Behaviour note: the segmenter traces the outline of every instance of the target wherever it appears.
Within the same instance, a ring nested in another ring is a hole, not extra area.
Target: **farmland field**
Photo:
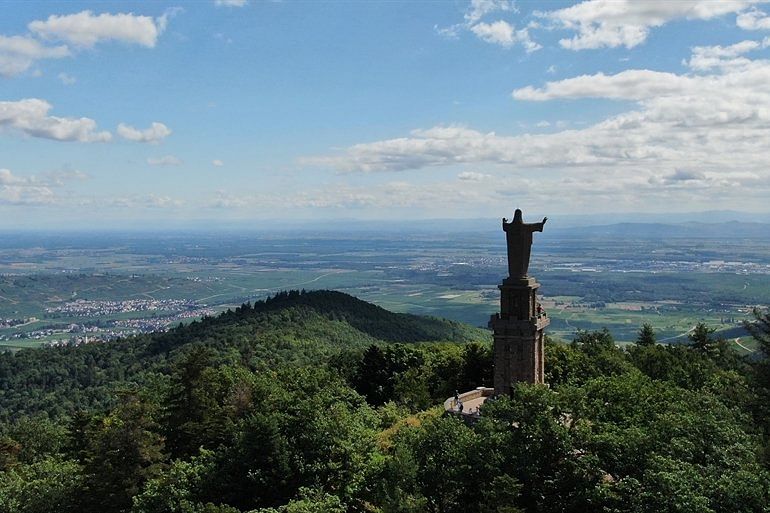
[[[505,273],[505,246],[501,234],[491,231],[479,233],[302,233],[109,233],[5,234],[0,242],[0,344],[15,348],[51,343],[115,337],[158,329],[220,311],[286,289],[338,289],[394,311],[446,317],[482,327],[497,308],[498,286]],[[770,304],[770,239],[738,238],[728,241],[710,237],[678,238],[663,241],[642,237],[572,237],[558,233],[539,236],[533,250],[531,272],[541,283],[542,303],[552,319],[549,334],[568,341],[577,330],[609,328],[618,341],[632,341],[643,321],[654,325],[660,340],[675,343],[685,340],[687,331],[700,320],[725,332],[741,352],[751,352],[753,345],[739,329],[753,307]]]

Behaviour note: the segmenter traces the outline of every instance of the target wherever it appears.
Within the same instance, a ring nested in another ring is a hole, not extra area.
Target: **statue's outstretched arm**
[[[542,233],[544,225],[548,218],[544,218],[542,222],[538,223],[532,223],[524,224],[525,227],[531,232],[537,231]]]

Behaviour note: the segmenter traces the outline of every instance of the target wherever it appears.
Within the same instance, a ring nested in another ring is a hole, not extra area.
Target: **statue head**
[[[522,212],[520,209],[516,209],[514,214],[513,223],[523,223],[523,217]]]

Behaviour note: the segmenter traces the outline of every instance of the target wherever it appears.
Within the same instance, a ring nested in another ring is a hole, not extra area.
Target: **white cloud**
[[[6,36],[0,35],[0,76],[6,77],[12,77],[20,74],[28,70],[36,61],[44,59],[59,59],[72,55],[66,46],[46,46],[32,38],[24,36]]]
[[[159,157],[151,157],[147,159],[147,163],[152,166],[177,166],[182,164],[182,160],[173,155],[166,155]]]
[[[41,178],[40,181],[45,184],[52,187],[57,187],[64,186],[67,182],[82,181],[91,178],[88,174],[78,170],[66,169],[44,173]]]
[[[4,204],[21,205],[32,205],[49,204],[53,202],[55,198],[53,191],[47,187],[32,186],[32,187],[8,185],[0,185],[0,205]]]
[[[470,31],[474,33],[480,39],[486,42],[509,48],[518,43],[522,44],[528,53],[540,49],[540,45],[531,40],[528,29],[515,30],[510,24],[503,20],[499,20],[492,23],[486,23],[482,22],[471,26]]]
[[[65,183],[73,181],[81,181],[89,178],[89,175],[78,170],[72,170],[68,169],[49,172],[43,174],[39,176],[34,175],[23,177],[15,175],[8,169],[0,169],[0,185],[35,186],[57,187],[65,185]]]
[[[139,203],[145,206],[153,208],[177,208],[183,205],[185,203],[181,200],[177,199],[167,196],[159,196],[154,194],[150,194],[150,195],[142,199]]]
[[[216,167],[220,167],[224,166],[224,164],[222,160],[216,159],[212,161],[212,165]]]
[[[28,183],[28,179],[21,178],[16,176],[8,169],[0,168],[0,185],[16,185]]]
[[[768,41],[760,42],[751,40],[747,40],[728,46],[701,46],[693,48],[691,58],[684,63],[692,69],[696,71],[706,71],[718,68],[723,68],[730,67],[735,68],[747,66],[751,64],[751,60],[744,58],[737,58],[740,56],[751,51],[768,46]]]
[[[530,101],[545,101],[560,98],[588,98],[586,97],[638,100],[646,98],[652,98],[681,91],[682,84],[692,82],[691,78],[670,73],[645,70],[627,70],[614,75],[607,75],[600,73],[593,75],[585,75],[554,82],[549,82],[542,88],[536,88],[529,86],[515,90],[512,94],[514,99]]]
[[[58,200],[53,189],[62,186],[71,181],[87,179],[89,175],[75,170],[65,170],[46,173],[40,176],[17,176],[7,169],[0,169],[0,204],[29,205],[51,204]]]
[[[736,19],[736,23],[739,28],[746,30],[770,30],[770,16],[759,10],[753,9],[746,12],[739,14]]]
[[[63,72],[62,72],[57,75],[57,78],[65,85],[72,85],[76,83],[77,79],[73,76]]]
[[[296,191],[290,196],[266,193],[254,194],[245,193],[235,194],[220,189],[206,205],[208,208],[225,209],[263,209],[269,212],[277,208],[308,209],[380,209],[391,212],[395,209],[409,209],[409,213],[414,214],[412,209],[428,206],[439,206],[443,211],[447,203],[464,208],[493,200],[496,193],[491,193],[488,185],[471,181],[434,182],[417,185],[402,181],[390,181],[385,183],[371,186],[354,186],[344,183],[338,183],[323,187],[316,187]]]
[[[525,87],[512,92],[517,101],[547,101],[557,99],[598,98],[631,102],[624,111],[581,129],[558,129],[552,133],[532,133],[509,136],[453,125],[414,130],[404,137],[357,144],[335,154],[303,160],[308,164],[329,167],[345,172],[404,172],[405,177],[424,169],[487,165],[506,174],[495,174],[497,192],[523,195],[548,202],[575,202],[575,208],[595,209],[599,201],[643,208],[645,201],[660,205],[687,204],[689,208],[711,208],[715,205],[740,205],[746,208],[766,208],[766,198],[770,196],[770,88],[770,60],[746,58],[746,53],[757,47],[754,43],[741,43],[727,47],[700,47],[693,50],[693,56],[716,58],[724,62],[693,73],[678,74],[648,70],[627,70],[610,76],[600,73],[546,83],[543,87]],[[516,182],[505,188],[503,176],[516,176]]]
[[[474,24],[481,20],[485,15],[496,12],[504,11],[513,12],[517,12],[514,2],[509,0],[471,0],[470,5],[464,17],[468,24]]]
[[[634,47],[645,41],[651,28],[658,27],[676,19],[693,19],[706,20],[731,13],[740,13],[757,0],[726,0],[722,1],[704,0],[678,0],[674,1],[642,0],[587,0],[578,4],[558,10],[538,13],[538,15],[553,23],[556,27],[577,32],[572,38],[559,40],[562,47],[573,50],[593,49],[605,47]]]
[[[446,166],[469,163],[489,162],[527,166],[549,166],[568,162],[572,164],[602,164],[603,160],[585,149],[585,141],[579,142],[579,136],[570,136],[557,143],[558,151],[554,152],[552,146],[556,144],[553,134],[545,135],[499,136],[493,132],[484,133],[459,125],[433,127],[426,130],[415,130],[407,137],[354,145],[338,156],[309,158],[300,161],[307,164],[329,166],[344,172],[402,171],[440,166]]]
[[[16,76],[28,70],[36,62],[43,59],[57,59],[72,56],[73,50],[91,48],[101,41],[117,41],[145,46],[151,48],[155,46],[158,38],[165,30],[169,19],[183,9],[176,7],[168,10],[158,18],[128,14],[113,14],[105,13],[96,15],[89,11],[68,15],[50,15],[47,20],[36,20],[27,25],[33,35],[15,36],[0,35],[0,76],[7,77]],[[66,86],[73,83],[65,72],[58,76]],[[58,41],[68,43],[50,47],[39,40]]]
[[[217,190],[214,197],[205,204],[206,208],[227,209],[231,209],[244,208],[253,205],[259,205],[259,199],[245,196],[237,196],[222,190]]]
[[[541,46],[530,38],[528,26],[517,30],[511,23],[504,20],[498,20],[491,22],[481,22],[486,15],[498,12],[518,12],[513,1],[505,0],[472,0],[464,16],[464,22],[442,28],[436,27],[438,34],[455,39],[461,31],[469,31],[485,42],[498,45],[507,48],[511,48],[517,44],[521,44],[527,53],[539,50]]]
[[[238,7],[242,7],[248,4],[248,0],[215,0],[215,5],[217,6]]]
[[[155,194],[151,194],[146,196],[139,195],[125,196],[112,196],[108,198],[94,198],[86,199],[84,203],[90,205],[97,206],[102,208],[106,207],[124,209],[153,208],[164,209],[175,209],[183,206],[185,202],[181,200],[167,196],[160,196]]]
[[[125,139],[137,142],[150,143],[155,144],[161,141],[172,133],[172,132],[165,124],[157,122],[153,122],[149,128],[145,129],[137,129],[129,125],[121,123],[117,128],[117,133]]]
[[[483,41],[500,45],[506,47],[510,47],[516,42],[513,27],[502,19],[492,23],[481,23],[471,26],[470,30]]]
[[[127,43],[136,44],[150,48],[155,46],[160,35],[165,29],[168,17],[177,11],[168,13],[156,19],[148,16],[135,15],[131,13],[120,13],[116,14],[104,13],[96,15],[87,10],[76,14],[64,15],[50,15],[46,21],[37,20],[30,23],[27,27],[39,37],[48,40],[58,40],[67,42],[78,47],[89,48],[102,41],[116,41]]]
[[[151,194],[146,196],[141,195],[123,196],[112,196],[108,198],[88,199],[86,203],[101,207],[108,207],[126,209],[148,208],[171,209],[178,208],[184,205],[184,201],[168,196],[160,196],[155,194]]]
[[[462,181],[471,181],[476,182],[485,180],[491,177],[491,175],[477,172],[469,171],[465,171],[458,174],[458,179]]]
[[[0,128],[6,127],[33,137],[45,138],[62,141],[97,142],[105,142],[111,140],[111,134],[106,131],[97,131],[97,126],[95,120],[88,118],[68,118],[49,116],[48,113],[53,107],[44,100],[31,98],[18,101],[0,101]]]

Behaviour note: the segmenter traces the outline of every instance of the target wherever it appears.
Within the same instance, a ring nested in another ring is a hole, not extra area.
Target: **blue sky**
[[[351,218],[378,219],[502,217],[518,206],[537,213],[682,212],[729,209],[767,213],[770,194],[770,4],[748,1],[632,1],[536,2],[492,0],[429,2],[290,2],[200,0],[193,2],[0,2],[0,227],[116,226],[162,220],[242,220]]]

